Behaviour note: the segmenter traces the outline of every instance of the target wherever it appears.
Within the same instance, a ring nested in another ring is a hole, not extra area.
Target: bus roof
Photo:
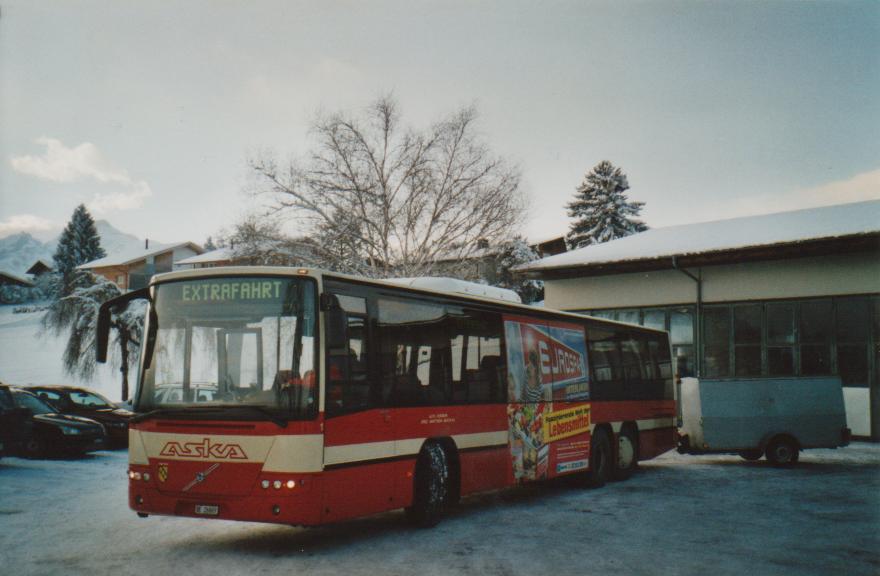
[[[412,281],[420,278],[386,279],[377,279],[329,271],[317,268],[258,266],[218,266],[220,267],[189,269],[153,275],[150,285],[179,280],[226,276],[255,276],[266,275],[300,277],[320,277],[351,282],[383,288],[392,288],[446,298],[454,297],[512,309],[525,314],[557,315],[580,320],[587,319],[603,324],[615,325],[652,332],[666,332],[653,328],[548,308],[529,306],[519,302],[489,297],[471,292],[463,292],[440,289],[439,286],[448,286],[448,283]],[[423,284],[434,284],[427,287]]]

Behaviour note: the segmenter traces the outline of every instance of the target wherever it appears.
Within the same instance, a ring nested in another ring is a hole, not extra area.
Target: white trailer
[[[851,434],[847,427],[841,383],[839,377],[801,377],[797,378],[734,379],[723,380],[683,378],[678,386],[679,432],[679,452],[692,454],[715,453],[737,453],[747,460],[756,460],[766,455],[767,460],[776,465],[791,465],[797,461],[800,451],[807,448],[833,448],[848,445]]]

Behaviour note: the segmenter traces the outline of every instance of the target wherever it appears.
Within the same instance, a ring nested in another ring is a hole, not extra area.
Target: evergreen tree
[[[519,294],[523,303],[528,304],[543,299],[543,282],[539,280],[532,280],[515,275],[512,270],[516,266],[536,260],[540,257],[528,244],[524,238],[517,236],[502,244],[495,258],[495,278],[492,284],[496,286],[513,290]]]
[[[74,211],[71,219],[63,231],[54,255],[55,270],[64,278],[69,280],[70,274],[80,265],[106,256],[106,252],[101,246],[100,239],[92,217],[84,205],[80,204]]]
[[[71,293],[63,296],[51,303],[43,320],[44,329],[58,333],[65,329],[70,329],[62,360],[66,373],[82,380],[89,380],[95,375],[95,353],[98,312],[102,303],[123,293],[118,286],[109,280],[86,271],[78,270],[72,272]],[[130,366],[137,364],[143,328],[144,305],[142,301],[132,302],[125,311],[115,311],[111,318],[111,333],[118,348],[114,347],[113,361],[119,365],[122,376],[122,399],[127,401],[129,392],[128,372]]]
[[[591,170],[577,189],[574,200],[567,204],[568,215],[575,219],[566,238],[571,249],[609,241],[647,230],[647,226],[638,218],[644,202],[629,202],[625,193],[629,186],[626,175],[609,161],[602,161]]]

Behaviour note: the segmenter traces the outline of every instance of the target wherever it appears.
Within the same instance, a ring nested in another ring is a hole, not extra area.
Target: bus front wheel
[[[449,467],[447,455],[442,446],[435,442],[429,442],[424,445],[417,460],[415,474],[413,500],[412,505],[406,509],[407,516],[411,523],[419,527],[431,527],[438,523],[447,505],[449,497]]]

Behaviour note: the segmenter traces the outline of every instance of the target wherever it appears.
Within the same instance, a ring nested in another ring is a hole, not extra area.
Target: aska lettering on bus
[[[211,438],[204,438],[199,442],[184,442],[170,441],[165,444],[160,452],[160,456],[171,456],[195,458],[207,458],[241,460],[246,460],[248,457],[240,445],[233,443],[211,442]]]
[[[236,282],[216,282],[193,284],[183,284],[182,301],[193,302],[237,300],[263,300],[280,298],[282,282],[270,280],[252,280]]]

